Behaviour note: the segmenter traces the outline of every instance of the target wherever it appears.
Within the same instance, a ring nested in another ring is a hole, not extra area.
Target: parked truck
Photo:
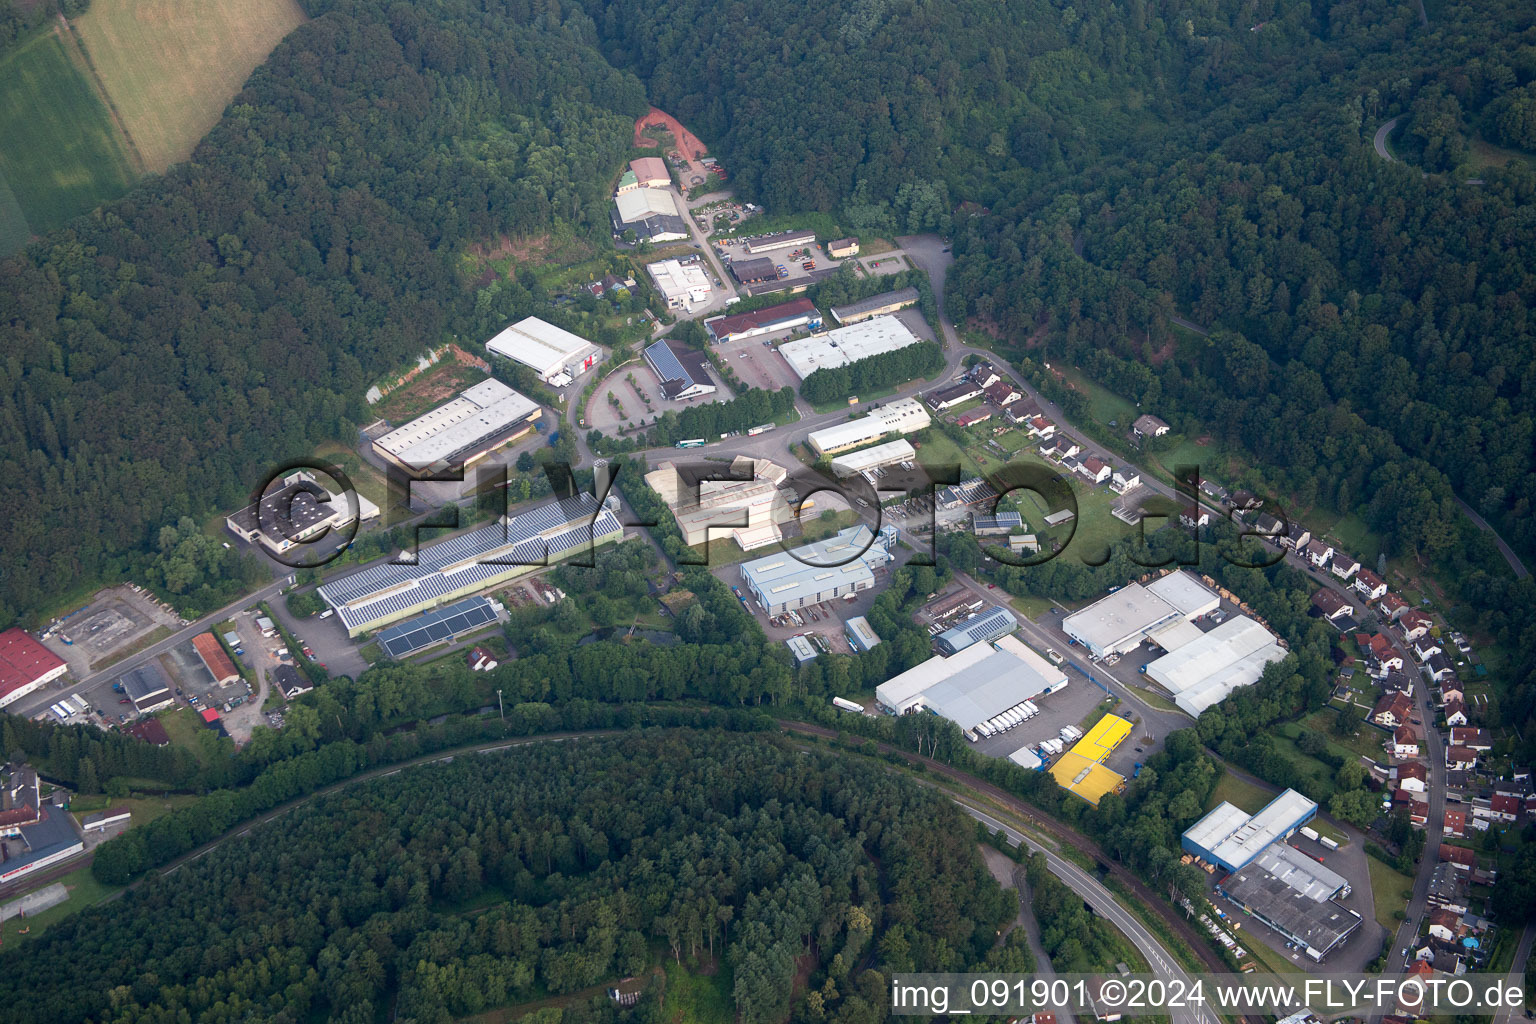
[[[1308,826],[1302,826],[1299,830],[1302,835],[1311,840],[1315,841],[1319,841],[1319,833],[1315,830]]]

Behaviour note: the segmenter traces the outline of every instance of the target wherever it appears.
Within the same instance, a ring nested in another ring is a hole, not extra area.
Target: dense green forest
[[[584,992],[672,961],[698,971],[727,970],[734,1009],[744,1024],[781,1020],[810,993],[815,1020],[867,1024],[883,1019],[884,974],[897,969],[967,970],[980,966],[1018,905],[983,869],[971,825],[947,800],[862,760],[799,751],[769,736],[656,730],[617,737],[542,743],[410,769],[323,796],[188,863],[171,880],[147,882],[108,908],[83,911],[7,957],[8,1019],[20,1023],[221,1019],[444,1022],[489,1008]],[[571,1021],[661,1020],[655,983],[632,1016],[583,993],[567,1012]]]

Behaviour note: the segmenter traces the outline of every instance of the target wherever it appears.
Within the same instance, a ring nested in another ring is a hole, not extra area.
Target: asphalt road
[[[1023,833],[963,799],[951,796],[952,800],[966,813],[991,829],[1001,832],[1015,844],[1024,843],[1030,851],[1043,853],[1051,871],[1092,907],[1097,914],[1110,922],[1129,939],[1147,961],[1153,973],[1189,984],[1191,979],[1174,958],[1136,917],[1120,906],[1113,894],[1088,872],[1035,842]],[[1175,1010],[1170,1018],[1177,1024],[1217,1024],[1212,1014],[1202,1007]]]
[[[1394,117],[1380,126],[1373,137],[1373,145],[1378,156],[1388,162],[1396,162],[1387,147],[1386,142],[1388,137],[1400,121],[1402,117]]]

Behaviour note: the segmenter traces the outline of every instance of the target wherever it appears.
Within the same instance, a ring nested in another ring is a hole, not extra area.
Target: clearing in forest
[[[287,34],[307,19],[294,0],[126,0],[94,0],[89,10],[73,24],[92,66],[147,170],[158,172],[189,156],[197,142],[210,130],[253,71]]]

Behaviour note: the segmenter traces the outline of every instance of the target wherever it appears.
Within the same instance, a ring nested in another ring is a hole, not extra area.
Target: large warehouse
[[[1294,790],[1288,788],[1258,812],[1251,815],[1225,800],[1187,829],[1180,840],[1182,848],[1197,858],[1228,871],[1237,871],[1249,865],[1271,844],[1287,837],[1316,816],[1319,805]]]
[[[385,460],[413,475],[435,474],[468,466],[500,447],[532,430],[542,411],[538,404],[492,377],[467,389],[454,398],[373,441],[374,451]]]
[[[728,468],[715,464],[678,466],[667,460],[645,476],[646,483],[657,492],[672,511],[686,544],[693,546],[703,545],[712,539],[730,539],[746,552],[783,540],[782,526],[795,518],[794,495],[779,490],[788,472],[773,462],[739,455]],[[732,476],[740,479],[726,480],[717,478]]]
[[[680,401],[713,394],[718,390],[710,373],[709,362],[704,353],[662,338],[646,348],[644,354],[648,364],[657,377],[663,394],[667,399]]]
[[[671,193],[663,189],[642,187],[615,195],[612,218],[614,233],[620,235],[627,230],[634,231],[638,240],[656,242],[687,239],[688,228]]]
[[[20,628],[12,628],[0,633],[0,708],[5,706],[35,691],[66,673],[69,668],[63,660],[30,635]]]
[[[508,327],[486,343],[486,348],[493,354],[514,360],[530,368],[545,382],[558,387],[568,384],[579,374],[597,364],[603,352],[598,346],[565,330],[538,318],[530,316]]]
[[[1065,674],[1010,634],[992,643],[977,643],[950,657],[936,656],[896,676],[876,688],[877,705],[888,714],[899,715],[926,710],[955,722],[963,729],[971,729],[1031,699],[1060,689],[1068,685]]]
[[[892,559],[896,536],[895,528],[887,525],[876,534],[867,525],[856,525],[818,542],[741,564],[739,575],[766,614],[774,615],[871,589],[875,586],[874,570],[888,565]]]
[[[1287,653],[1268,630],[1247,616],[1236,616],[1182,644],[1148,665],[1145,670],[1146,676],[1161,685],[1170,693],[1181,710],[1194,717],[1223,700],[1235,690],[1257,682],[1267,664],[1284,659]]]
[[[1189,624],[1219,608],[1219,598],[1191,574],[1181,571],[1168,574],[1147,585],[1131,583],[1063,620],[1063,630],[1097,657],[1131,651],[1147,639],[1152,639],[1167,651],[1192,640],[1196,631],[1183,629],[1178,623]],[[1172,628],[1166,635],[1159,635],[1167,626]]]
[[[419,548],[415,563],[385,562],[322,585],[317,591],[353,636],[397,622],[425,610],[494,587],[601,544],[622,539],[623,528],[612,512],[600,506],[591,494],[583,492],[568,499],[555,500],[477,530]]]
[[[887,433],[908,434],[931,426],[931,418],[921,403],[915,398],[905,398],[889,402],[874,410],[868,415],[815,431],[808,435],[807,441],[818,455],[831,455],[857,448],[881,440]]]
[[[875,295],[849,304],[833,307],[830,312],[834,320],[841,325],[845,325],[876,316],[892,313],[917,303],[919,299],[919,294],[915,286]]]
[[[715,342],[727,342],[804,326],[817,331],[822,325],[822,317],[815,305],[809,298],[801,298],[741,314],[717,316],[706,320],[704,325]]]
[[[125,696],[140,714],[147,714],[175,704],[171,681],[162,668],[154,660],[124,674],[120,679]]]
[[[750,253],[755,254],[774,251],[789,247],[814,245],[816,241],[815,231],[786,231],[748,239],[744,248]]]
[[[917,456],[911,444],[904,439],[897,439],[876,446],[839,456],[831,461],[830,467],[835,476],[844,477],[870,473],[888,466],[912,462]]]
[[[922,341],[900,319],[890,316],[880,316],[835,329],[825,334],[786,343],[778,350],[802,380],[818,369],[839,367],[872,356],[899,350]]]

